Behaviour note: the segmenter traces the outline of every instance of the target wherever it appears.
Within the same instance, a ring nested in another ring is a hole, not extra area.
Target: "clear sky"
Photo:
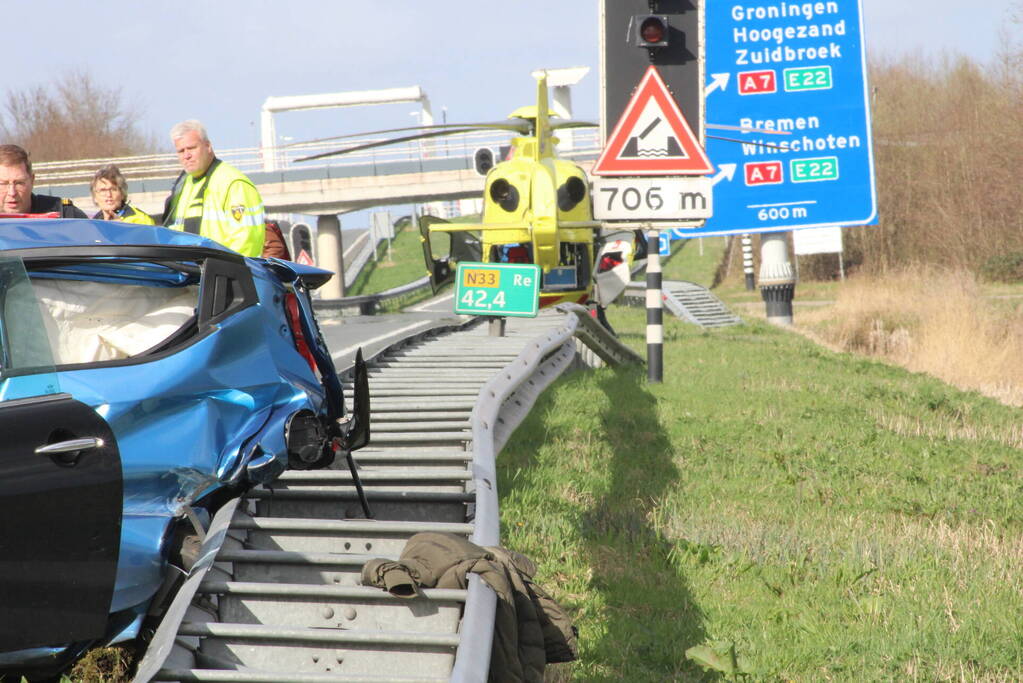
[[[529,72],[538,67],[590,66],[594,68],[574,91],[577,118],[595,118],[598,110],[598,0],[402,0],[363,2],[352,0],[179,0],[175,2],[118,0],[87,3],[38,0],[3,4],[10,48],[5,54],[3,87],[15,89],[42,84],[49,78],[73,69],[84,69],[102,86],[116,86],[144,112],[143,127],[157,133],[162,143],[170,126],[181,119],[197,117],[206,123],[216,147],[257,146],[259,111],[265,97],[421,85],[430,97],[437,121],[446,107],[448,122],[500,120],[516,107],[530,102],[535,92]],[[1020,0],[863,0],[869,53],[876,54],[963,52],[984,62],[998,47],[998,32]],[[412,123],[413,104],[285,114],[277,122],[279,135],[302,139]],[[32,31],[15,31],[9,27],[32,27]],[[1020,24],[1010,26],[1019,36]]]

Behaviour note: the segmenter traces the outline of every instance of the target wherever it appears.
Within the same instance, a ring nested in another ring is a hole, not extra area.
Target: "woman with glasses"
[[[155,225],[154,219],[143,211],[130,205],[127,200],[127,181],[116,165],[111,164],[102,167],[95,174],[91,183],[91,191],[94,203],[101,209],[92,218],[147,225]]]

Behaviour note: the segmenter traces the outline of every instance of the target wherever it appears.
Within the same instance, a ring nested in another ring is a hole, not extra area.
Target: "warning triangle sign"
[[[705,175],[713,172],[713,168],[707,156],[655,67],[650,65],[590,173],[596,175],[628,176],[639,175]]]

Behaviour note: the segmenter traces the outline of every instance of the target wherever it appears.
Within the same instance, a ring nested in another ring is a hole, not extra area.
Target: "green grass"
[[[407,222],[396,228],[396,236],[391,242],[389,254],[387,242],[382,242],[377,248],[377,260],[368,262],[346,294],[352,296],[377,293],[415,281],[427,274],[420,237],[419,233]],[[381,303],[380,307],[383,312],[394,312],[433,297],[432,291],[429,287]],[[469,215],[455,218],[450,222],[478,222],[480,215]],[[438,293],[443,293],[451,286],[446,284]]]
[[[831,353],[794,334],[759,323],[709,332],[667,319],[664,383],[648,385],[643,368],[597,370],[565,376],[547,391],[498,459],[504,545],[531,556],[540,565],[537,580],[574,614],[580,632],[581,660],[558,668],[557,680],[614,681],[714,680],[723,674],[705,671],[686,657],[686,650],[705,643],[723,652],[733,645],[744,670],[758,680],[1014,680],[1023,668],[1023,507],[1019,412],[976,394],[957,391],[932,378],[849,355]],[[644,346],[644,311],[614,307],[610,319],[624,340],[641,352]]]
[[[723,259],[727,239],[723,237],[708,237],[688,240],[677,240],[672,242],[672,255],[666,258],[662,256],[662,272],[664,280],[683,280],[709,287],[713,285],[718,267]]]
[[[396,231],[395,239],[391,240],[390,249],[386,240],[382,241],[377,247],[377,260],[370,260],[353,283],[347,294],[351,296],[378,293],[408,283],[422,277],[426,272],[419,233],[407,227]]]

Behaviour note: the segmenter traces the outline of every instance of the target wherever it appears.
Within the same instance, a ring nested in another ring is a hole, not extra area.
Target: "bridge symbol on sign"
[[[647,70],[592,170],[591,174],[624,176],[645,175],[703,175],[713,172],[710,161],[655,67],[651,65]]]

